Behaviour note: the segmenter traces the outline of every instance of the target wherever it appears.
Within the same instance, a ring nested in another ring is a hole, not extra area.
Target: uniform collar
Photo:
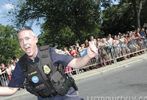
[[[28,55],[26,55],[27,57],[27,61],[31,63],[34,63],[39,61],[39,54],[40,50],[38,48],[38,52],[36,56],[33,60],[28,57]]]

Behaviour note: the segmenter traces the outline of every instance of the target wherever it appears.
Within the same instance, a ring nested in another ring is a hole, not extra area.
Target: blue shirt
[[[80,57],[82,57],[86,55],[87,55],[87,48],[84,48],[80,53]]]
[[[51,59],[52,61],[55,66],[60,63],[61,64],[66,67],[68,64],[68,63],[74,58],[68,55],[62,53],[64,52],[60,52],[60,51],[53,48],[51,48],[51,53],[50,51]],[[12,74],[12,78],[11,81],[10,81],[8,86],[11,87],[22,87],[25,79],[24,73],[21,68],[20,64],[19,63],[21,62],[17,61],[19,62],[17,63],[15,69]],[[31,62],[32,60],[28,58]],[[37,57],[35,59],[39,56],[37,54]]]
[[[145,35],[147,34],[143,31],[139,33],[141,34],[140,35],[143,37],[147,36]]]

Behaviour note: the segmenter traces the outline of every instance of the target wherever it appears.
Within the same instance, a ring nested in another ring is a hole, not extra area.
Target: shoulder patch
[[[58,54],[62,54],[66,55],[67,54],[63,51],[59,49],[55,49],[55,52]]]

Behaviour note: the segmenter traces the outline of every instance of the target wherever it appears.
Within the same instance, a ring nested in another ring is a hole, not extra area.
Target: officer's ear
[[[39,37],[35,36],[35,42],[38,43],[38,38]]]

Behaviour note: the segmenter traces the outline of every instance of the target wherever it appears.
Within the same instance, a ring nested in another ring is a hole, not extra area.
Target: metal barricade
[[[1,72],[0,75],[0,85],[3,86],[7,86],[9,81],[8,78],[8,76],[6,72]]]
[[[144,45],[140,43],[140,44],[137,45],[141,47],[142,45],[143,47],[137,50],[137,49],[133,51],[134,50],[130,50],[132,49],[130,48],[129,47],[130,51],[132,51],[132,52],[127,52],[119,56],[115,56],[117,55],[115,51],[111,50],[110,52],[107,52],[107,55],[112,54],[112,58],[111,56],[108,60],[104,60],[106,61],[104,62],[109,64],[116,63],[119,61],[125,60],[127,58],[128,59],[134,56],[141,55],[139,54],[147,53],[147,46],[146,45],[147,43]],[[78,69],[73,69],[72,72],[76,72],[76,74],[79,74],[83,71],[79,72],[80,69],[91,69],[92,71],[91,67],[94,66],[92,67],[98,68],[100,67],[94,67],[96,66],[100,64],[103,65],[103,64],[100,63],[105,63],[103,62],[98,61],[98,59],[94,60],[95,59],[91,59],[87,65],[82,68]],[[100,59],[102,58],[100,57],[95,57]],[[128,49],[128,48],[124,48],[127,49]],[[142,43],[144,43],[143,41]],[[100,66],[102,67],[104,66]],[[120,59],[122,60],[119,60]],[[109,62],[111,63],[108,63]]]

